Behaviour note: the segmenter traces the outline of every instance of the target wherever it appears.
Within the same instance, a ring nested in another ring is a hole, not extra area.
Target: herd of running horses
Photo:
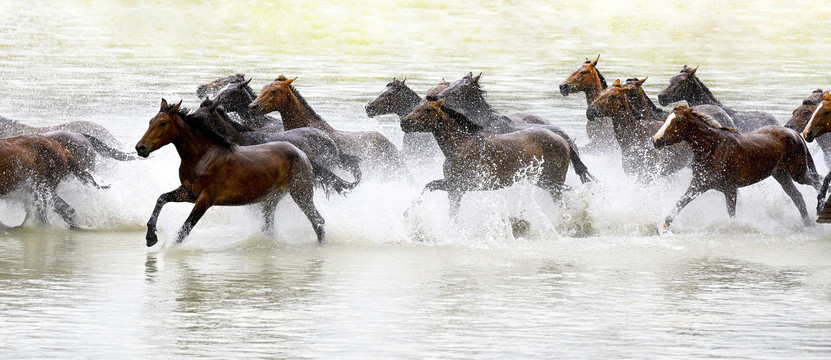
[[[549,120],[530,113],[499,114],[486,101],[479,77],[470,73],[452,84],[443,80],[422,98],[402,80],[395,79],[364,108],[369,117],[396,113],[404,135],[402,151],[378,131],[343,131],[330,126],[293,87],[294,79],[279,76],[256,93],[241,73],[198,86],[196,93],[203,100],[198,109],[191,111],[162,99],[160,108],[134,149],[141,158],[171,143],[182,160],[179,169],[180,187],[159,196],[147,225],[146,246],[157,244],[156,223],[162,207],[169,202],[195,203],[174,241],[181,242],[211,206],[258,204],[263,212],[265,231],[272,229],[276,204],[288,193],[310,221],[319,242],[324,242],[324,220],[314,205],[315,187],[342,195],[355,188],[365,174],[407,174],[404,157],[444,156],[443,178],[426,183],[423,193],[440,189],[448,194],[451,216],[456,216],[464,192],[501,189],[512,185],[532,168],[532,183],[550,193],[555,201],[570,187],[565,184],[567,170],[571,167],[583,183],[597,181],[583,162],[573,138]],[[687,101],[669,111],[657,107],[641,86],[647,79],[615,80],[610,86],[597,68],[599,57],[583,62],[559,87],[563,96],[582,91],[587,97],[586,127],[589,143],[585,148],[617,148],[625,173],[643,184],[691,167],[693,178],[687,190],[663,222],[667,229],[681,210],[698,195],[712,189],[724,193],[729,216],[735,216],[737,189],[773,176],[794,203],[806,225],[811,224],[804,200],[793,181],[818,189],[817,222],[831,222],[831,206],[825,207],[825,195],[831,176],[821,179],[805,141],[817,140],[831,169],[831,136],[821,136],[831,130],[831,94],[816,89],[802,103],[783,127],[768,113],[757,111],[736,111],[718,101],[690,67],[684,66],[657,97],[661,106]],[[135,156],[118,150],[118,142],[104,127],[87,121],[76,121],[49,127],[32,127],[0,116],[0,196],[19,189],[32,194],[35,220],[45,223],[50,207],[72,228],[78,226],[74,209],[55,192],[59,184],[72,174],[83,183],[104,189],[92,179],[97,155],[123,161],[135,160]],[[279,119],[268,115],[277,111]]]

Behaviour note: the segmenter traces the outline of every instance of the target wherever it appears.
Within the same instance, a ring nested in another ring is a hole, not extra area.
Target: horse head
[[[175,123],[179,113],[182,101],[173,105],[169,105],[165,99],[162,99],[160,110],[150,121],[147,131],[139,141],[135,147],[138,155],[142,157],[148,157],[150,153],[172,142],[178,131]]]
[[[630,110],[626,94],[627,88],[622,86],[621,86],[619,78],[610,86],[601,92],[599,96],[587,107],[586,114],[588,120],[593,121],[599,118],[631,111]]]
[[[831,130],[831,95],[828,91],[824,92],[820,101],[812,114],[808,124],[802,134],[807,141],[810,142],[817,137]]]
[[[249,106],[249,112],[253,115],[264,115],[268,113],[285,107],[290,100],[292,92],[291,83],[297,78],[289,79],[281,75],[272,82],[265,85],[259,95]]]
[[[792,113],[792,117],[786,122],[785,126],[800,132],[804,130],[817,106],[821,100],[823,93],[822,89],[816,89],[806,98],[802,102]]]
[[[406,78],[399,80],[395,78],[387,84],[384,90],[373,100],[368,103],[365,107],[366,114],[370,117],[387,114],[407,114],[412,108],[412,104],[416,103],[421,99],[416,93],[405,84]]]
[[[694,93],[696,84],[695,73],[698,67],[690,68],[685,64],[680,72],[680,73],[671,78],[668,87],[661,91],[658,96],[659,102],[662,106],[666,106],[671,103],[686,99]]]
[[[567,96],[571,93],[578,92],[589,92],[596,88],[602,89],[606,87],[604,81],[601,81],[601,77],[596,68],[600,56],[599,53],[595,60],[590,60],[588,59],[574,70],[559,87],[560,91],[563,96]]]

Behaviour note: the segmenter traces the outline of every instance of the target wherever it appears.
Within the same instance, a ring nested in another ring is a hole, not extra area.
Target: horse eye
[[[271,94],[274,95],[278,92],[275,90],[271,90]]]
[[[588,73],[588,72],[586,69],[585,71],[581,71],[581,74],[584,75]]]
[[[163,127],[167,125],[168,123],[167,121],[163,121],[159,123],[159,127]]]

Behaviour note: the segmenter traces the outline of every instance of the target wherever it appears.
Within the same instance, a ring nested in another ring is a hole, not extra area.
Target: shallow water
[[[498,192],[466,194],[458,220],[450,222],[444,193],[430,194],[404,217],[425,182],[440,177],[440,160],[429,161],[404,179],[368,179],[347,197],[315,197],[327,224],[328,245],[316,247],[311,227],[291,201],[279,206],[274,236],[262,234],[256,208],[212,208],[181,247],[167,245],[188,213],[189,204],[167,204],[158,223],[163,246],[144,248],[144,225],[158,195],[177,186],[177,155],[166,147],[144,161],[102,164],[95,177],[113,186],[104,191],[87,188],[73,180],[61,186],[61,195],[75,207],[86,230],[69,232],[58,219],[46,228],[28,224],[0,232],[0,354],[6,358],[200,357],[207,358],[586,358],[826,358],[831,356],[831,232],[822,226],[803,227],[795,207],[771,179],[740,191],[737,218],[728,219],[721,194],[704,194],[681,213],[669,234],[657,236],[654,230],[689,183],[689,170],[645,187],[626,178],[616,157],[595,153],[585,154],[585,162],[602,183],[582,186],[572,173],[566,181],[575,188],[561,205],[526,183]],[[773,113],[782,123],[814,88],[831,88],[828,39],[831,11],[806,1],[725,4],[718,2],[656,4],[644,1],[568,4],[537,2],[446,3],[401,1],[311,2],[266,4],[223,1],[169,5],[112,1],[27,2],[12,0],[0,5],[0,115],[39,126],[82,119],[106,125],[128,150],[142,136],[162,97],[196,107],[195,85],[238,71],[247,74],[256,90],[279,74],[298,78],[294,84],[319,113],[339,128],[380,130],[399,146],[402,135],[393,116],[368,119],[362,109],[392,77],[408,77],[407,83],[421,94],[441,79],[455,80],[470,71],[483,72],[482,83],[493,106],[503,113],[528,110],[548,117],[585,145],[584,95],[561,96],[556,87],[585,58],[601,53],[600,68],[608,79],[649,76],[645,89],[653,97],[684,64],[701,65],[697,73],[721,101],[737,109],[760,109]],[[11,226],[23,222],[24,208],[16,197],[0,199],[0,222]],[[522,218],[531,225],[521,237],[512,234],[509,218]],[[799,186],[809,205],[815,201],[812,188]],[[821,152],[811,145],[822,172]]]

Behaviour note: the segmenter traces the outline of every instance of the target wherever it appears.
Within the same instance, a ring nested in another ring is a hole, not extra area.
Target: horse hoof
[[[158,241],[158,239],[156,235],[154,234],[149,234],[148,232],[146,239],[146,245],[147,247],[151,247],[155,245]]]

